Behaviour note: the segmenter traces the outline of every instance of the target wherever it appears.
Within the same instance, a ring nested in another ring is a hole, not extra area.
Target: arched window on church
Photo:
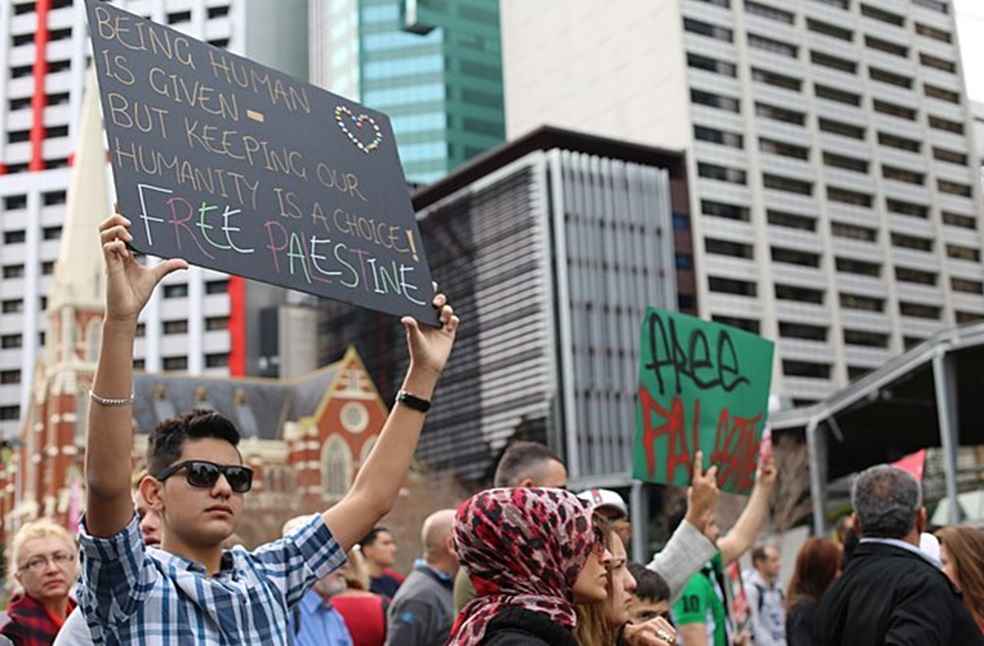
[[[89,322],[86,328],[85,335],[86,361],[94,362],[98,360],[101,341],[101,328],[102,324],[101,319],[96,318]]]
[[[347,491],[352,478],[353,467],[351,450],[345,441],[337,435],[333,435],[325,442],[322,452],[322,485],[324,494],[329,497],[338,498],[342,497]]]

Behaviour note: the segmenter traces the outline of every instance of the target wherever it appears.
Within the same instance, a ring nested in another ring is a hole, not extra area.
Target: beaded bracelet
[[[132,405],[134,401],[134,397],[133,393],[129,398],[105,398],[98,395],[90,389],[90,398],[96,403],[105,407],[120,407]]]

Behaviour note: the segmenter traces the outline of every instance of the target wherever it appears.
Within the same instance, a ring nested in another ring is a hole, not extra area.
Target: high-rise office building
[[[46,305],[57,256],[87,68],[91,57],[84,3],[80,0],[8,0],[0,5],[0,68],[5,75],[0,91],[0,267],[0,437],[15,436],[23,408],[30,397],[32,370],[47,331]],[[145,369],[221,373],[247,371],[247,339],[257,326],[246,326],[253,288],[243,280],[196,268],[168,278],[146,309],[136,349],[136,365]],[[307,77],[306,0],[271,3],[264,0],[125,0],[116,5],[221,47],[225,47],[303,78]]]
[[[406,177],[412,183],[431,183],[466,161],[505,140],[498,5],[496,0],[331,0],[310,3],[311,82],[390,115]]]
[[[777,340],[774,390],[800,404],[820,399],[945,326],[984,319],[984,267],[981,262],[981,192],[979,168],[952,7],[944,0],[613,0],[602,11],[590,0],[568,0],[545,3],[505,0],[501,4],[508,135],[513,138],[545,122],[650,144],[687,149],[699,313],[704,317],[736,325]]]

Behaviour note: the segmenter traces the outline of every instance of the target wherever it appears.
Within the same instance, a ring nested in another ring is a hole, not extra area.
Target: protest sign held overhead
[[[387,116],[261,65],[102,2],[87,0],[89,27],[119,208],[132,222],[133,248],[160,257],[181,257],[194,264],[396,315],[409,315],[436,326],[431,278],[389,120]]]
[[[633,462],[634,477],[651,482],[686,486],[690,480],[693,455],[702,448],[706,467],[718,464],[720,488],[736,493],[746,493],[753,487],[760,440],[767,416],[774,347],[773,343],[753,334],[731,327],[664,310],[648,308],[641,332],[640,380]]]

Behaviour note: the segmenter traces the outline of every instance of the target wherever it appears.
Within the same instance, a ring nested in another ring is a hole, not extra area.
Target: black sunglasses
[[[183,469],[186,475],[187,482],[192,486],[200,488],[212,488],[218,480],[220,475],[224,475],[232,490],[237,493],[247,493],[251,488],[252,484],[253,472],[250,468],[239,465],[220,465],[209,461],[199,460],[188,460],[173,465],[163,470],[154,477],[162,482]]]

